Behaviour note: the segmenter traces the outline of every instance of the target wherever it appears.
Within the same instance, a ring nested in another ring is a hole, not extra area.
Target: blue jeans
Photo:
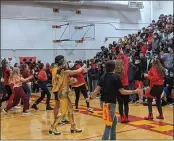
[[[27,83],[23,83],[23,88],[28,98],[30,98],[31,94],[31,91],[29,85]]]
[[[116,132],[117,118],[115,113],[116,111],[116,104],[110,104],[109,108],[111,116],[113,123],[112,121],[112,126],[105,126],[105,128],[102,138],[102,140],[109,140],[109,136],[110,138],[110,140],[116,140]],[[103,106],[103,102],[101,102],[101,105],[103,108],[102,104]]]
[[[50,102],[51,94],[47,87],[45,82],[39,82],[39,86],[41,89],[41,97],[38,98],[35,103],[36,105],[40,103],[45,97],[45,95],[47,95],[46,104],[49,105],[50,105]]]

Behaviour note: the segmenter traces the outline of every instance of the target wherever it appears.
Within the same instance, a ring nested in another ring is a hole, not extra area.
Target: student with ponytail
[[[159,60],[160,59],[156,59],[152,60],[152,67],[149,71],[148,74],[144,74],[144,77],[148,78],[150,81],[150,90],[144,95],[148,97],[148,102],[147,100],[148,106],[148,113],[149,111],[148,117],[143,118],[146,120],[153,120],[152,105],[153,98],[154,100],[155,98],[157,107],[159,114],[160,115],[155,118],[160,119],[164,119],[163,112],[162,113],[161,99],[161,95],[163,91],[164,80],[165,70],[161,64]]]

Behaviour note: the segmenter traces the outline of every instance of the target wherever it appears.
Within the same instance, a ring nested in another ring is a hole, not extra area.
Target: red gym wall
[[[27,62],[29,62],[31,58],[32,60],[32,62],[36,62],[36,57],[19,57],[20,63],[23,63],[23,61],[25,58]]]

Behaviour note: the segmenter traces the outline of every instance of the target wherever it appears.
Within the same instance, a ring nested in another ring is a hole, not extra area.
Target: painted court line
[[[171,124],[160,121],[151,121],[145,120],[141,117],[138,117],[133,115],[129,115],[129,120],[132,121],[126,124],[140,129],[143,129],[158,133],[170,136],[173,136],[174,135],[173,130],[174,132],[174,126]],[[84,114],[95,117],[102,118],[102,109],[100,108],[95,108],[91,107],[94,111],[94,113],[90,113],[86,111],[86,106],[80,105],[79,108],[79,113]],[[32,100],[37,100],[35,99],[39,97],[35,95],[34,95],[32,96]],[[54,105],[54,101],[53,98],[50,102],[53,107]],[[45,99],[41,102],[44,103],[45,103]],[[120,114],[116,112],[116,115],[118,115]],[[120,121],[120,118],[118,118],[118,121]]]
[[[89,140],[97,137],[101,137],[103,135],[99,135],[91,137],[80,139],[81,140]],[[120,131],[116,132],[116,134],[130,131],[134,130],[138,130],[138,128],[134,129],[132,129]]]

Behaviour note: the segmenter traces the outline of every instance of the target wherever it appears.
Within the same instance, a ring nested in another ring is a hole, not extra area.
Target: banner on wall
[[[19,57],[20,63],[24,63],[24,60],[26,60],[26,62],[33,62],[31,63],[36,62],[36,57]]]
[[[1,57],[1,62],[3,59],[7,59],[5,60],[7,61],[9,65],[13,67],[15,63],[19,63],[17,62],[17,58],[15,57]]]

